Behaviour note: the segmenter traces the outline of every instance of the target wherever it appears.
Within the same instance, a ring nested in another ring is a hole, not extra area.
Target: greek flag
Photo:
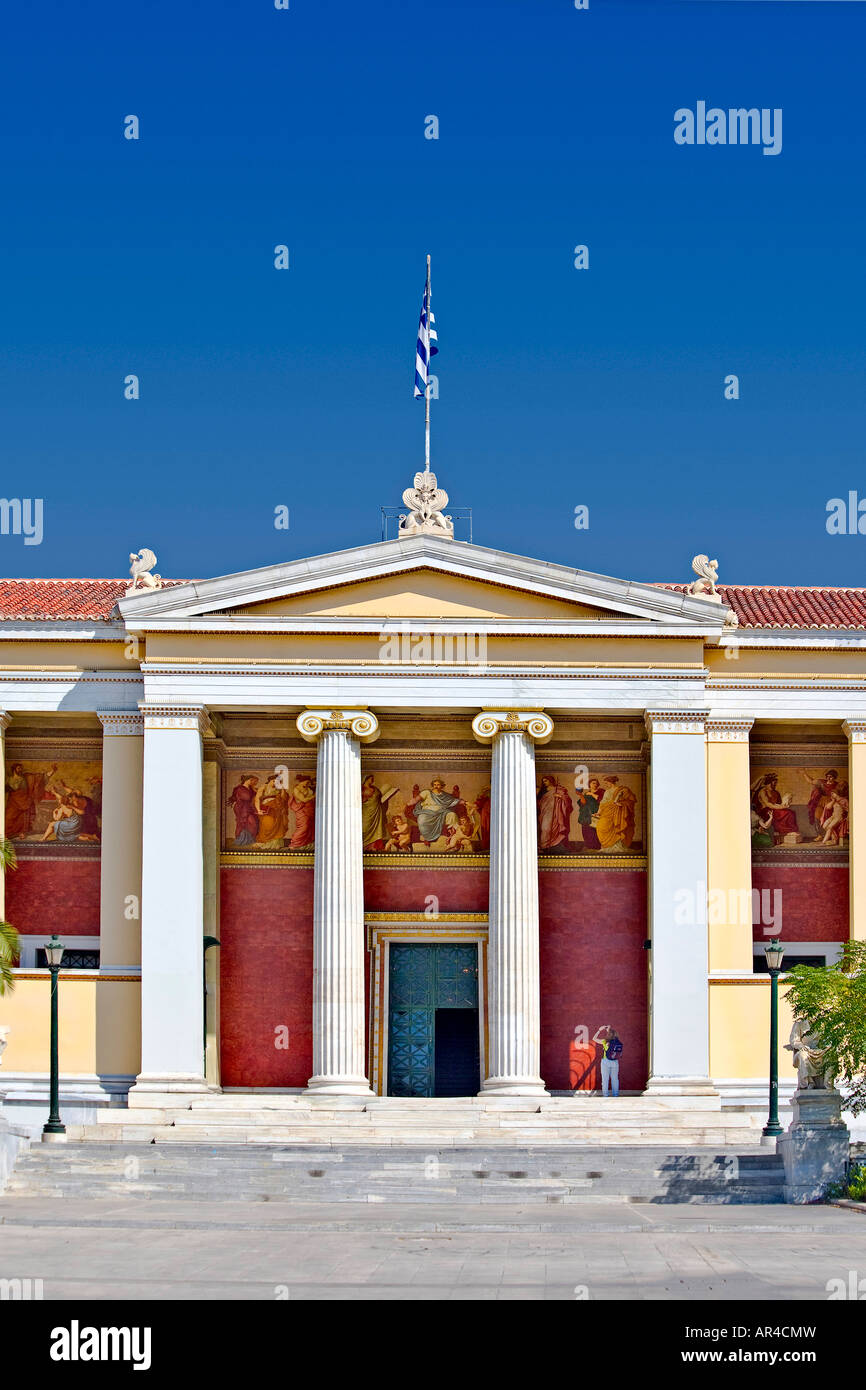
[[[426,398],[428,383],[428,371],[430,358],[438,353],[438,340],[435,325],[435,317],[429,308],[430,300],[429,276],[422,301],[416,350],[414,398]]]

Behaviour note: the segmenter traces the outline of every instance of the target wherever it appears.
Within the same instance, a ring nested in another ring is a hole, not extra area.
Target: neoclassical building
[[[68,947],[60,984],[62,1089],[68,1119],[104,1104],[150,1107],[200,1093],[283,1091],[344,1097],[553,1096],[599,1088],[597,1032],[612,1025],[622,1039],[621,1088],[688,1107],[698,1097],[758,1106],[766,1092],[769,991],[763,945],[779,935],[791,960],[832,961],[845,938],[866,936],[866,721],[866,590],[716,586],[713,566],[698,560],[696,584],[636,583],[461,542],[423,522],[397,539],[194,582],[30,579],[0,581],[0,677],[5,829],[19,860],[5,880],[5,914],[22,935],[16,989],[0,1001],[8,1041],[0,1073],[9,1111],[43,1121],[48,1063],[48,979],[42,947],[54,931]],[[781,1051],[782,1090],[795,1075]]]

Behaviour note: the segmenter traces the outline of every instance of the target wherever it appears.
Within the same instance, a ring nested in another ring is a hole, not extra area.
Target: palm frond
[[[19,934],[11,924],[0,920],[0,996],[12,990],[14,986],[13,966],[19,957],[20,951]]]

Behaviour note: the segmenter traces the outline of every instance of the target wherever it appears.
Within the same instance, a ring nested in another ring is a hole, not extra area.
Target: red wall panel
[[[623,1090],[643,1090],[647,1079],[647,962],[644,944],[647,934],[647,877],[644,871],[610,871],[600,870],[545,871],[540,874],[541,1074],[549,1089],[569,1089],[569,1049],[576,1025],[585,1025],[591,1038],[601,1025],[613,1024],[624,1044],[620,1067],[620,1085]]]
[[[261,865],[221,869],[220,966],[221,1077],[223,1086],[304,1087],[312,1072],[312,932],[313,870]],[[286,1051],[275,1047],[275,1029],[282,1024],[289,1029],[289,1046]]]
[[[439,912],[486,912],[488,906],[489,878],[487,869],[446,870],[434,869],[371,869],[364,872],[365,910],[370,911],[425,912],[428,897],[436,896],[439,900],[438,908]]]
[[[775,916],[774,902],[781,902],[781,920],[772,925],[772,935],[777,936],[784,942],[809,941],[845,941],[849,935],[849,874],[847,865],[813,866],[806,864],[785,866],[755,864],[752,870],[752,888],[769,892],[769,913]],[[765,942],[770,939],[760,922],[753,926],[753,940]],[[773,894],[778,889],[781,894],[780,900],[774,899]]]
[[[6,874],[6,917],[22,935],[38,935],[56,932],[61,935],[100,935],[100,863],[98,858],[78,859],[28,859],[20,858],[17,869]]]

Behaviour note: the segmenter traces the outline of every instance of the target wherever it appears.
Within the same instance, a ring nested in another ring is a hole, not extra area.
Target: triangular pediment
[[[234,610],[237,616],[421,618],[541,619],[551,617],[597,619],[618,617],[614,610],[545,595],[428,568],[420,568],[316,591],[278,598]]]
[[[366,625],[387,620],[482,621],[511,627],[549,622],[570,628],[598,625],[715,631],[723,626],[727,609],[707,599],[515,555],[485,547],[429,536],[417,536],[134,594],[121,600],[120,609],[126,621],[146,629],[224,624],[303,629],[311,625]]]

